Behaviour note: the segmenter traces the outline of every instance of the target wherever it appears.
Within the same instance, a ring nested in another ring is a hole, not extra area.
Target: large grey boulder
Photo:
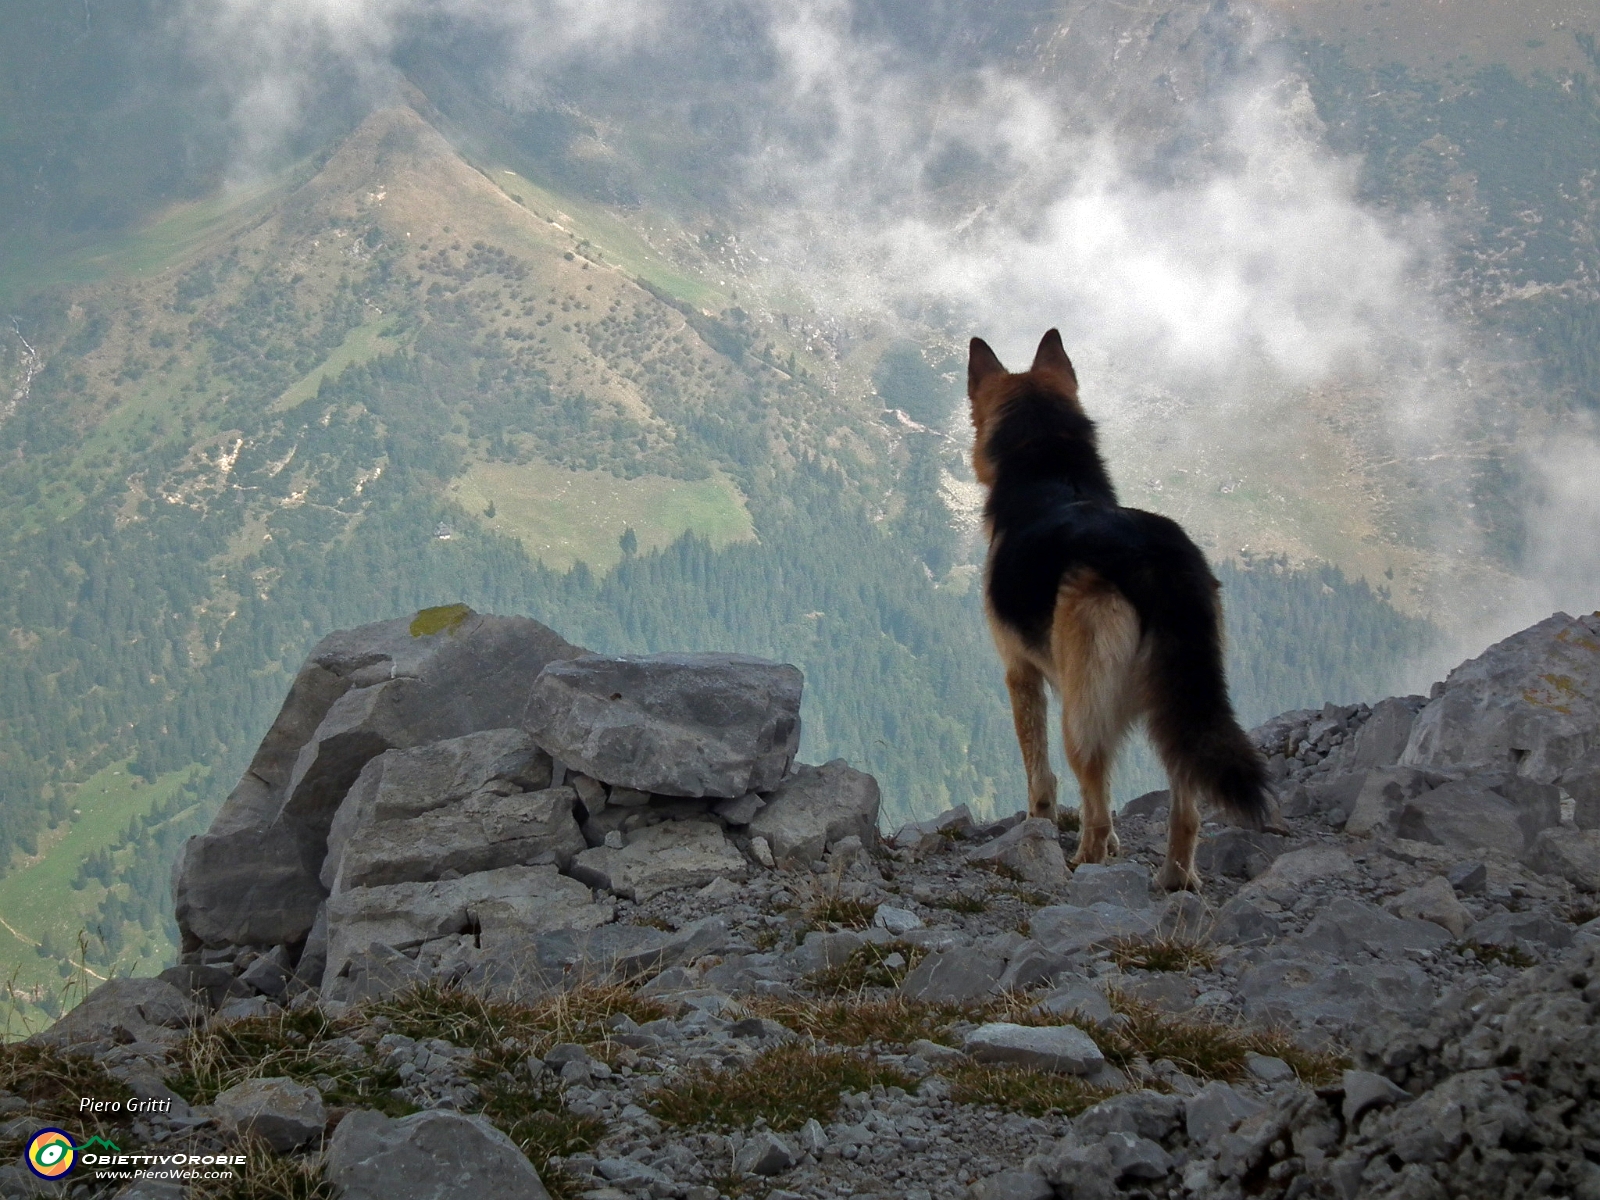
[[[178,1040],[187,1028],[202,1018],[204,1010],[170,982],[152,978],[114,978],[100,985],[78,1005],[49,1028],[27,1039],[29,1044],[65,1047],[103,1041],[117,1043],[131,1042],[168,1043]]]
[[[460,604],[331,634],[314,647],[252,763],[206,834],[190,839],[174,867],[173,886],[176,915],[186,946],[296,943],[308,933],[325,891],[319,879],[329,829],[338,807],[368,761],[391,748],[421,745],[478,731],[528,726],[533,681],[549,662],[583,653],[548,628],[527,618],[480,615]]]
[[[1349,766],[1355,770],[1392,766],[1398,763],[1407,746],[1416,718],[1416,711],[1405,699],[1391,697],[1374,705],[1370,715],[1357,734]]]
[[[623,848],[604,846],[584,850],[574,858],[571,870],[575,879],[638,901],[645,901],[667,889],[703,886],[717,879],[743,881],[751,870],[744,856],[729,842],[717,823],[705,819],[661,822],[630,833]]]
[[[499,791],[540,791],[550,785],[551,761],[524,730],[499,728],[402,750],[390,750],[368,762],[340,805],[331,824],[321,876],[323,886],[333,891],[346,846],[358,827],[365,832],[378,823],[402,821],[460,802],[498,782],[512,785]],[[369,881],[351,881],[351,887]]]
[[[220,1093],[212,1104],[223,1126],[241,1135],[251,1135],[264,1139],[277,1153],[288,1153],[321,1138],[327,1117],[321,1095],[314,1087],[297,1083],[289,1077],[271,1077],[247,1080]]]
[[[1071,905],[1048,906],[1037,910],[1030,919],[1031,936],[1050,951],[1063,955],[1070,955],[1105,946],[1123,938],[1148,937],[1156,931],[1156,918],[1149,908],[1135,910],[1103,902],[1086,907]]]
[[[880,795],[877,781],[870,775],[853,769],[840,758],[818,767],[801,765],[768,796],[766,805],[751,819],[748,834],[765,838],[778,865],[806,864],[821,857],[829,844],[853,836],[860,838],[863,846],[872,846],[876,840]]]
[[[334,895],[353,887],[436,880],[450,873],[467,874],[516,865],[554,865],[563,869],[587,846],[573,811],[578,798],[572,788],[560,787],[522,793],[507,781],[498,781],[459,800],[413,816],[390,815],[371,811],[352,820],[352,829],[333,874],[331,890]]]
[[[530,730],[536,741],[569,766],[599,781],[651,793],[676,796],[733,798],[774,789],[790,767],[799,742],[802,675],[797,667],[741,655],[705,653],[631,656],[588,655],[547,665],[533,686]]]
[[[1363,950],[1376,956],[1407,956],[1419,951],[1436,951],[1451,941],[1450,932],[1432,921],[1395,916],[1368,902],[1349,897],[1338,897],[1317,915],[1297,941],[1304,949],[1324,952],[1347,960]]]
[[[1581,890],[1592,893],[1600,891],[1600,830],[1575,830],[1552,828],[1541,832],[1530,854],[1531,865],[1542,873],[1562,877]]]
[[[330,897],[328,904],[328,947],[323,989],[331,988],[356,953],[376,944],[404,952],[431,940],[473,932],[482,946],[514,943],[547,930],[592,928],[613,918],[613,905],[596,903],[589,888],[547,866],[509,866],[448,880],[353,888]]]
[[[461,979],[463,986],[487,990],[519,1000],[532,999],[586,984],[602,984],[634,980],[646,973],[689,962],[704,955],[724,952],[730,943],[727,919],[712,915],[670,933],[650,926],[613,923],[589,929],[564,928],[541,934],[518,945],[483,953]]]
[[[1247,1017],[1260,1023],[1294,1026],[1308,1030],[1320,1030],[1346,1042],[1352,1033],[1383,1019],[1399,1026],[1413,1026],[1427,1018],[1435,992],[1427,974],[1412,961],[1382,960],[1355,965],[1311,951],[1268,959],[1243,972],[1238,983]]]
[[[1548,784],[1600,746],[1600,614],[1575,618],[1560,612],[1511,636],[1449,672],[1442,692],[1419,713],[1401,760],[1402,764],[1455,773],[1472,771],[1513,772]]]
[[[902,994],[914,1000],[936,1003],[966,1004],[987,995],[995,989],[1006,968],[1006,956],[988,948],[971,946],[935,950],[927,954],[903,980],[900,989]]]
[[[1577,826],[1584,830],[1600,829],[1600,749],[1592,751],[1576,764],[1568,768],[1556,780],[1557,785],[1574,800],[1574,819]]]
[[[1422,884],[1404,891],[1387,902],[1385,906],[1397,916],[1430,922],[1438,925],[1457,938],[1461,937],[1474,919],[1459,899],[1449,880],[1444,875],[1435,875]]]
[[[330,1141],[325,1171],[345,1200],[455,1200],[469,1196],[477,1200],[548,1200],[549,1195],[534,1167],[510,1138],[482,1117],[436,1108],[396,1120],[370,1110],[353,1111],[341,1121]]]
[[[1151,884],[1149,869],[1137,861],[1111,864],[1081,864],[1073,870],[1068,897],[1070,905],[1086,908],[1103,903],[1127,909],[1145,909],[1151,906],[1150,888]]]
[[[1394,836],[1442,846],[1464,854],[1491,849],[1518,856],[1531,847],[1540,831],[1560,824],[1560,789],[1515,774],[1483,775],[1447,780],[1403,767],[1370,772],[1345,832],[1368,836]]]

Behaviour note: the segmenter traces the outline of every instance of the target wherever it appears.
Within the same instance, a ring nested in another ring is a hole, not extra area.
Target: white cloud
[[[1443,240],[1436,228],[1372,211],[1358,195],[1358,163],[1331,154],[1305,84],[1259,51],[1260,30],[1233,29],[1238,66],[1186,65],[1178,37],[1158,46],[1154,25],[1114,27],[1109,9],[1082,10],[1039,63],[999,65],[1004,56],[920,56],[860,33],[850,0],[731,0],[725,7],[674,0],[194,0],[190,28],[243,130],[243,160],[260,161],[294,126],[327,70],[342,70],[376,90],[393,84],[392,50],[417,22],[442,18],[492,34],[503,55],[507,93],[531,93],[580,56],[599,72],[624,55],[668,104],[692,104],[704,82],[684,77],[674,48],[701,43],[770,60],[771,72],[741,78],[733,95],[762,136],[762,151],[741,162],[745,243],[771,270],[756,286],[803,289],[846,320],[938,312],[989,338],[1007,361],[1024,364],[1043,329],[1059,325],[1074,355],[1098,367],[1100,403],[1125,416],[1150,397],[1176,398],[1198,453],[1271,416],[1271,403],[1323,387],[1358,386],[1378,395],[1396,456],[1455,464],[1471,398],[1472,349],[1438,300],[1432,283]],[[1526,618],[1531,607],[1594,583],[1600,516],[1582,485],[1600,462],[1593,439],[1571,435],[1543,458],[1550,479],[1534,516],[1537,581],[1500,605],[1485,627]],[[1461,478],[1441,471],[1434,483],[1447,516],[1425,534],[1436,550],[1463,551]],[[1190,44],[1211,35],[1196,24]]]

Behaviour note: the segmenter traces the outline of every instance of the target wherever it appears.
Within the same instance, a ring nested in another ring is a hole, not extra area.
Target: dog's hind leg
[[[1055,819],[1057,782],[1049,763],[1047,732],[1047,703],[1042,672],[1020,656],[1009,657],[1005,678],[1011,701],[1016,732],[1028,781],[1028,816]]]
[[[1167,850],[1164,863],[1156,878],[1157,885],[1168,891],[1188,890],[1197,892],[1201,891],[1201,879],[1194,866],[1195,849],[1201,821],[1195,790],[1185,779],[1169,776],[1171,795]]]
[[[1052,650],[1062,699],[1063,738],[1068,761],[1079,783],[1082,802],[1080,845],[1073,863],[1099,863],[1119,851],[1110,808],[1109,777],[1119,746],[1137,711],[1137,677],[1140,643],[1139,619],[1131,604],[1111,585],[1088,571],[1062,584],[1058,597],[1053,628]]]

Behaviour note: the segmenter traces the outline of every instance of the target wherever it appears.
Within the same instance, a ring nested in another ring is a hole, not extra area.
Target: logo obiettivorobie
[[[36,1132],[29,1141],[26,1153],[28,1165],[35,1175],[47,1179],[59,1179],[69,1174],[77,1164],[80,1151],[97,1148],[120,1154],[120,1147],[98,1136],[77,1145],[65,1131],[57,1128],[45,1128]]]
[[[35,1133],[28,1143],[26,1154],[28,1165],[35,1175],[47,1179],[57,1179],[66,1176],[73,1168],[77,1160],[76,1148],[71,1138],[65,1131],[55,1128],[44,1128]]]

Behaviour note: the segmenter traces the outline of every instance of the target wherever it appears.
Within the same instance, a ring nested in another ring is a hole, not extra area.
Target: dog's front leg
[[[1042,673],[1031,664],[1019,663],[1007,667],[1006,682],[1010,695],[1016,732],[1028,781],[1028,810],[1030,817],[1043,817],[1054,820],[1057,814],[1056,799],[1057,782],[1049,764],[1047,729],[1048,708]]]

